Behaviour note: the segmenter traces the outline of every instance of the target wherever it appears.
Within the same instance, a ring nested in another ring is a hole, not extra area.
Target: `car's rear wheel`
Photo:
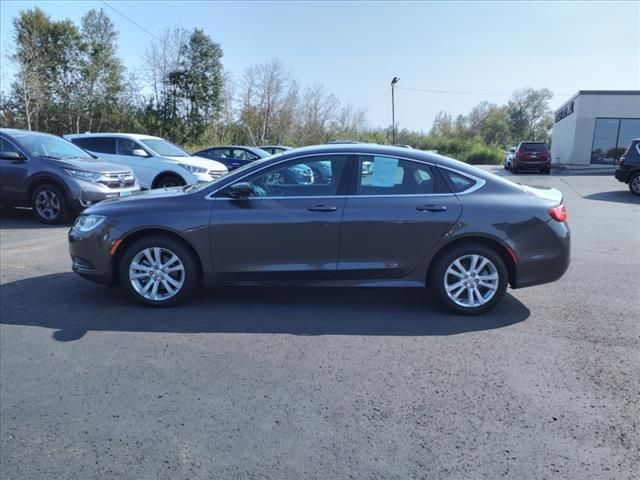
[[[34,214],[39,221],[46,224],[57,224],[65,221],[68,216],[68,210],[66,198],[62,190],[58,186],[48,183],[40,186],[34,190],[31,200],[31,204]]]
[[[546,174],[550,174],[551,170],[551,168],[550,167],[546,167],[541,170],[541,173]]]
[[[512,162],[511,165],[510,171],[515,174],[518,173],[518,169],[515,163]]]
[[[494,307],[501,300],[505,293],[508,281],[508,271],[502,258],[493,250],[483,245],[468,243],[444,252],[435,262],[430,275],[430,284],[443,304],[454,313],[466,315],[478,315],[486,312]]]
[[[120,263],[120,278],[121,282],[136,300],[150,306],[159,307],[171,306],[184,300],[193,294],[198,284],[199,271],[197,262],[193,254],[182,242],[163,236],[151,236],[134,242],[126,251]]]
[[[636,172],[638,173],[633,174],[630,179],[629,182],[629,189],[632,193],[636,195],[640,195],[640,172]]]
[[[155,183],[155,188],[168,188],[182,186],[186,184],[183,179],[175,175],[164,175],[158,179]]]

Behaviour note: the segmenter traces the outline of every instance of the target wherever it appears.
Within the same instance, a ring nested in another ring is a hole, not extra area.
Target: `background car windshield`
[[[93,157],[83,150],[67,140],[51,135],[32,133],[15,135],[16,140],[21,143],[30,154],[36,156],[47,156],[59,158],[73,158],[92,159]]]
[[[191,155],[178,147],[170,143],[165,140],[159,139],[145,139],[140,141],[148,147],[159,156],[176,157],[187,157],[191,156]]]

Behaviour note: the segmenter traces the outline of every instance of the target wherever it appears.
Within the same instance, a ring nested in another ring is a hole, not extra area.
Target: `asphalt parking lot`
[[[290,478],[579,479],[637,479],[640,463],[640,200],[609,175],[554,175],[518,174],[523,183],[554,186],[564,192],[572,235],[572,264],[565,277],[553,284],[509,292],[500,306],[481,318],[449,316],[421,289],[207,289],[185,306],[162,311],[133,305],[123,291],[91,284],[71,273],[66,242],[68,226],[45,227],[33,221],[28,211],[3,209],[0,214],[0,477],[8,479],[127,479]],[[502,175],[512,175],[497,167],[488,167]]]

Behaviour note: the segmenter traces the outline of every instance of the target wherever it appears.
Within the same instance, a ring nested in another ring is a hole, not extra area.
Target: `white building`
[[[640,138],[640,90],[626,91],[611,91],[589,90],[580,91],[556,111],[552,137],[552,164],[564,165],[615,164],[633,138]]]

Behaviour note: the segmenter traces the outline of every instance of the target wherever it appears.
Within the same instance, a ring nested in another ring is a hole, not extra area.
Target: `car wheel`
[[[120,278],[121,282],[136,300],[146,305],[156,307],[165,307],[177,304],[192,295],[198,285],[199,273],[198,264],[192,252],[181,242],[164,236],[151,236],[136,241],[126,250],[120,263]]]
[[[155,183],[155,188],[169,188],[181,186],[186,185],[185,181],[181,178],[175,175],[164,175],[158,179]]]
[[[629,189],[632,193],[636,195],[640,195],[640,172],[639,172],[632,175],[629,181]]]
[[[506,291],[508,280],[508,271],[502,258],[493,250],[483,245],[465,244],[447,251],[436,260],[431,272],[429,282],[443,304],[451,311],[457,314],[468,315],[477,315],[487,312],[500,302]]]
[[[68,211],[67,202],[64,194],[60,188],[53,184],[45,184],[38,187],[33,193],[31,200],[31,204],[34,214],[39,221],[46,224],[57,224],[62,222],[68,217]]]
[[[551,167],[546,167],[541,170],[541,173],[546,174],[550,174],[551,169],[549,168]]]
[[[518,169],[516,165],[513,162],[511,165],[511,172],[514,174],[518,173]]]

